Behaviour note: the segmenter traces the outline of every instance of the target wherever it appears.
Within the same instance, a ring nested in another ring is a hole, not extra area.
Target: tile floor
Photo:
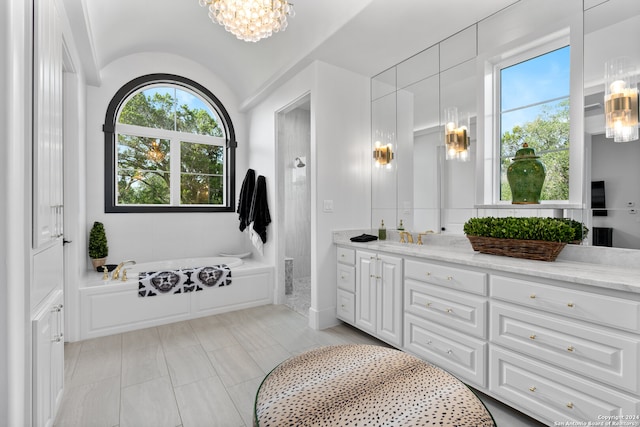
[[[293,280],[292,293],[285,296],[285,305],[304,316],[308,316],[308,311],[310,307],[311,291],[311,277],[304,277],[302,278],[296,278]]]
[[[104,427],[244,427],[252,425],[252,409],[256,390],[266,373],[286,358],[318,346],[349,343],[384,344],[350,326],[342,325],[321,331],[308,328],[306,318],[284,305],[269,305],[110,336],[65,344],[65,392],[55,426]],[[541,425],[489,398],[483,398],[500,426],[512,427]]]

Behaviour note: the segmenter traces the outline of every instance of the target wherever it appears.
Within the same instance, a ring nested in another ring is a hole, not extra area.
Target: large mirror
[[[640,249],[640,141],[617,143],[604,137],[604,63],[619,56],[629,56],[640,72],[640,0],[589,0],[584,2],[584,92],[585,96],[584,209],[544,209],[520,211],[516,209],[496,211],[474,204],[473,182],[478,179],[476,158],[478,88],[476,46],[499,41],[477,42],[475,28],[471,27],[412,57],[372,79],[372,140],[392,146],[394,156],[389,164],[374,169],[372,179],[372,227],[377,227],[383,219],[388,228],[396,228],[401,220],[405,229],[413,231],[431,230],[462,235],[462,226],[468,217],[488,215],[560,215],[583,221],[592,230],[585,244]],[[449,107],[457,107],[460,118],[468,119],[472,161],[468,163],[445,161],[443,111]],[[505,15],[524,13],[511,7]],[[527,28],[512,30],[521,36]]]
[[[584,219],[592,231],[593,245],[640,249],[640,140],[616,143],[613,138],[605,138],[605,85],[610,83],[605,82],[605,63],[626,56],[636,73],[640,72],[640,2],[636,0],[610,0],[584,10],[584,72],[585,118],[586,176],[587,184],[587,211]]]

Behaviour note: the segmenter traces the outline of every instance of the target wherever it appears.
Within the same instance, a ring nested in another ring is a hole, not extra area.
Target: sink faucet
[[[112,280],[118,280],[118,279],[120,275],[120,271],[124,265],[129,265],[127,264],[135,265],[137,261],[131,260],[126,260],[128,261],[124,261],[117,265],[112,274]]]
[[[399,232],[400,238],[400,243],[405,243],[405,237],[407,238],[406,242],[410,243],[414,243],[412,234],[409,232],[405,231],[401,231]]]
[[[423,233],[419,233],[418,236],[417,244],[419,245],[423,245],[422,238],[422,236],[424,236],[428,234],[432,234],[435,233],[431,230],[429,230]]]

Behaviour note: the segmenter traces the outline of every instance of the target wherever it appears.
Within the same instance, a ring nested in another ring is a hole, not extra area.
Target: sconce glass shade
[[[470,145],[470,138],[468,135],[468,126],[459,126],[458,111],[456,107],[451,107],[444,110],[445,126],[445,134],[446,156],[446,160],[470,161],[469,149]]]
[[[638,76],[635,67],[632,66],[629,58],[625,57],[621,57],[611,60],[605,64],[605,104],[606,138],[613,138],[615,142],[627,142],[639,139],[638,124],[638,91],[637,82]]]
[[[391,166],[391,162],[394,158],[394,154],[392,148],[392,144],[382,145],[381,141],[376,141],[374,146],[373,155],[375,162],[376,167],[385,166],[389,169]]]

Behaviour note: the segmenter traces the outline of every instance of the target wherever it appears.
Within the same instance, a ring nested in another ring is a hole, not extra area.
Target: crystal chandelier
[[[210,19],[214,22],[218,23],[241,40],[256,42],[263,38],[269,37],[274,33],[285,30],[288,24],[286,18],[296,16],[292,5],[286,1],[278,0],[198,0],[201,7],[208,6]]]

